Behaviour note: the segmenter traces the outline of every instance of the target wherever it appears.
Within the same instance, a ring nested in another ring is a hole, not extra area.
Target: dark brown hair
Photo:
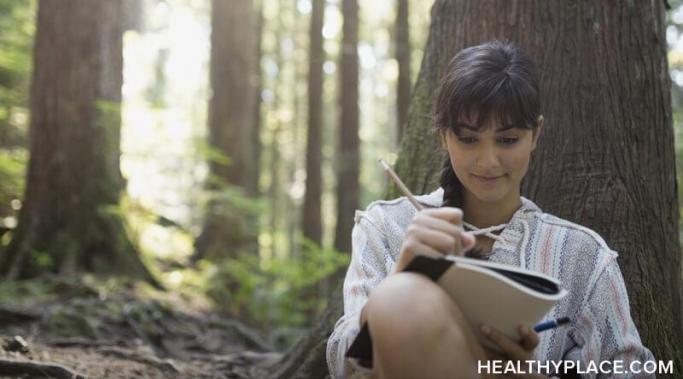
[[[467,48],[455,55],[449,63],[438,90],[433,110],[434,125],[439,133],[453,132],[459,134],[457,122],[464,119],[476,121],[475,127],[479,128],[493,118],[500,123],[526,129],[535,129],[538,124],[538,119],[541,114],[540,105],[538,80],[532,60],[513,44],[494,41]],[[459,207],[463,205],[462,185],[453,170],[450,160],[447,155],[441,172],[440,183],[444,190],[444,205]]]

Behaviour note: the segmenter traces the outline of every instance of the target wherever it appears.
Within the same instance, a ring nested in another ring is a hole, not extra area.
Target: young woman
[[[373,376],[379,378],[478,378],[478,362],[490,359],[549,362],[578,361],[585,367],[605,361],[628,368],[630,362],[653,360],[651,352],[643,346],[630,314],[627,294],[615,253],[595,231],[543,212],[532,201],[520,196],[520,184],[527,171],[530,158],[543,128],[537,77],[531,60],[513,45],[494,42],[464,49],[452,59],[442,80],[434,108],[434,122],[448,155],[441,176],[441,189],[416,198],[426,208],[418,212],[406,198],[374,202],[363,212],[357,212],[352,236],[353,246],[352,259],[344,282],[344,312],[328,341],[327,359],[332,378]],[[482,346],[456,304],[437,285],[421,275],[400,272],[416,254],[435,256],[450,254],[461,255],[474,249],[484,258],[541,272],[559,279],[570,293],[553,308],[548,317],[571,317],[571,324],[537,334],[526,325],[520,325],[521,342],[513,341],[486,325],[479,326],[480,332],[501,348],[502,355]],[[373,369],[369,370],[343,356],[366,320],[373,340]],[[526,378],[542,378],[557,375],[550,364],[550,370],[514,376]],[[492,228],[490,233],[475,236],[463,229]],[[608,377],[608,372],[591,376]],[[643,372],[633,377],[647,377]]]

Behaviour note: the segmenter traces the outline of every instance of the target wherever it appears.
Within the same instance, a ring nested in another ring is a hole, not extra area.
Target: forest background
[[[289,0],[241,2],[198,0],[123,0],[122,77],[120,113],[120,169],[123,179],[121,202],[103,211],[119,215],[131,253],[139,257],[147,273],[126,275],[126,269],[104,277],[79,269],[64,268],[49,249],[29,249],[30,268],[3,269],[11,279],[0,284],[0,303],[25,310],[55,298],[55,278],[105,294],[132,291],[135,297],[166,301],[201,312],[219,314],[243,325],[266,350],[283,351],[301,336],[327,307],[347,264],[353,211],[387,194],[386,178],[377,163],[378,157],[396,163],[411,92],[419,71],[428,35],[432,2],[383,0],[360,2],[357,10],[345,8],[346,1]],[[38,1],[0,0],[0,251],[11,251],[23,207],[29,158],[31,114],[30,88],[34,62]],[[668,52],[679,199],[682,193],[683,161],[683,7],[679,1],[668,1],[666,37]],[[253,88],[245,94],[236,78],[223,80],[215,66],[247,68],[241,74]],[[231,116],[221,116],[221,109],[242,111],[240,132],[221,134]],[[310,121],[318,120],[320,152],[310,152]],[[321,17],[318,30],[323,55],[313,55],[315,16]],[[345,17],[355,12],[357,35],[345,29]],[[319,189],[306,181],[313,167],[319,174]],[[84,334],[82,325],[73,325],[66,338]],[[311,61],[319,60],[320,77],[311,77]],[[143,341],[153,333],[145,329],[137,334]],[[311,80],[320,92],[311,99]],[[346,166],[357,159],[357,171]],[[240,146],[238,158],[229,147]],[[350,43],[355,54],[344,55]],[[314,192],[318,203],[305,197]],[[355,72],[348,59],[358,61]],[[320,113],[311,113],[311,103]],[[223,103],[211,105],[219,97]]]

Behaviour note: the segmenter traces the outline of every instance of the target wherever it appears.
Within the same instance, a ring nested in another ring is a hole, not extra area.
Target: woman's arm
[[[330,372],[331,378],[348,378],[358,371],[358,367],[345,358],[345,354],[353,340],[360,330],[362,324],[360,318],[361,310],[367,301],[370,290],[376,286],[387,276],[385,262],[389,254],[383,230],[381,210],[377,207],[370,206],[368,210],[358,214],[352,233],[352,258],[344,282],[344,315],[338,320],[332,333],[327,342],[327,361]]]

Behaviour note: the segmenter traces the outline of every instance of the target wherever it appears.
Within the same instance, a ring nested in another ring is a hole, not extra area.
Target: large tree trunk
[[[437,136],[430,132],[432,97],[448,60],[462,48],[495,39],[514,41],[533,57],[538,65],[546,126],[523,188],[523,194],[536,201],[544,210],[595,229],[620,253],[620,262],[631,301],[631,310],[645,345],[652,349],[657,359],[676,359],[675,367],[682,367],[680,342],[683,338],[681,321],[681,267],[677,230],[678,221],[669,79],[665,52],[664,2],[531,1],[438,0],[433,7],[429,39],[412,98],[408,124],[397,166],[399,174],[414,193],[424,193],[438,187],[438,172],[445,156],[433,153],[441,148]],[[299,357],[299,362],[318,356],[315,348]],[[396,188],[387,197],[398,196]]]
[[[397,139],[399,144],[403,136],[403,131],[406,126],[408,110],[410,102],[411,80],[410,76],[411,68],[411,56],[409,26],[409,13],[408,0],[397,0],[397,15],[395,25],[395,54],[398,67],[397,100]]]
[[[65,274],[81,270],[107,274],[126,274],[134,277],[152,279],[126,235],[119,210],[119,197],[124,185],[119,166],[120,111],[123,61],[122,54],[123,15],[122,3],[117,1],[64,0],[59,2],[44,0],[39,2],[34,53],[34,67],[31,90],[30,157],[24,201],[18,227],[10,245],[0,258],[0,269],[11,278],[31,276],[47,271]]]
[[[253,188],[253,163],[252,148],[253,136],[254,66],[254,8],[251,0],[228,1],[222,0],[213,0],[212,5],[212,16],[210,80],[212,95],[209,105],[209,146],[229,158],[228,163],[221,159],[210,159],[207,188],[216,194],[208,204],[203,230],[197,239],[194,260],[201,258],[214,259],[226,258],[242,249],[253,249],[256,243],[253,219],[239,206],[239,202],[224,196],[227,185],[247,195]]]
[[[306,153],[306,171],[305,192],[303,216],[303,236],[320,246],[322,239],[321,201],[322,195],[322,175],[321,171],[322,151],[322,128],[323,120],[322,116],[323,100],[323,76],[322,69],[324,57],[322,29],[323,25],[325,4],[325,0],[313,0],[309,38],[310,43],[309,50],[308,97],[308,131]]]
[[[351,232],[353,225],[353,215],[359,204],[359,173],[360,159],[358,130],[359,132],[359,91],[358,86],[359,78],[358,55],[357,51],[358,39],[358,7],[357,0],[342,0],[343,26],[343,33],[341,50],[340,105],[339,146],[337,161],[337,220],[334,245],[336,250],[343,252],[350,252],[351,244]]]
[[[575,2],[519,1],[440,1],[433,8],[430,35],[413,99],[408,128],[396,169],[415,193],[424,193],[438,186],[437,173],[443,158],[432,152],[439,150],[439,141],[428,130],[433,126],[428,118],[435,88],[447,61],[462,48],[495,39],[510,40],[530,54],[538,66],[546,124],[522,190],[523,194],[534,200],[546,211],[594,229],[621,255],[619,261],[629,293],[632,313],[644,342],[659,359],[678,359],[677,367],[682,367],[680,342],[683,338],[681,311],[681,259],[678,242],[678,203],[676,190],[669,76],[667,66],[664,15],[664,2],[596,2],[587,0]]]

